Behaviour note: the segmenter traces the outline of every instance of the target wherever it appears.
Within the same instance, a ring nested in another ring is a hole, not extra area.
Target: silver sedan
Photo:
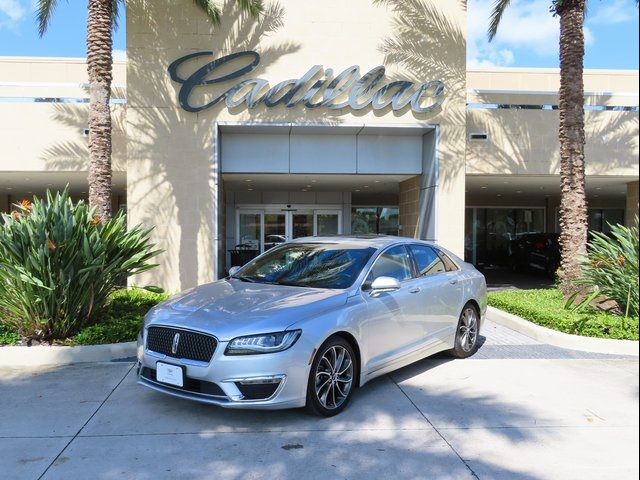
[[[306,406],[313,413],[326,416],[335,415],[346,407],[355,389],[374,378],[446,349],[455,357],[462,358],[472,355],[478,347],[478,336],[486,310],[486,286],[484,277],[472,266],[436,244],[406,238],[374,236],[370,237],[317,237],[297,239],[274,247],[241,268],[233,267],[228,278],[188,290],[152,309],[147,315],[138,340],[138,378],[140,384],[166,394],[225,407],[274,409]]]

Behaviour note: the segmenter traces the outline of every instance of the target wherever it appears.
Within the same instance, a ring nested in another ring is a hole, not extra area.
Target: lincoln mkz
[[[347,406],[355,390],[374,378],[441,351],[449,351],[454,357],[465,358],[475,353],[486,308],[486,286],[483,274],[448,251],[432,243],[407,238],[379,236],[355,237],[310,237],[279,244],[240,268],[233,266],[227,278],[188,290],[152,309],[147,315],[138,340],[138,383],[155,390],[178,397],[233,408],[279,409],[305,406],[315,414],[329,416],[337,414]]]

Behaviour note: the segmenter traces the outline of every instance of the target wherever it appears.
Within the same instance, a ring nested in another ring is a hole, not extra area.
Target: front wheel
[[[340,413],[348,404],[353,390],[356,368],[354,361],[356,357],[350,344],[342,338],[336,337],[328,340],[320,347],[312,364],[308,382],[306,407],[309,411],[316,415],[328,417]]]
[[[474,354],[478,347],[479,323],[479,313],[475,306],[468,302],[463,309],[459,319],[456,332],[454,348],[450,352],[455,358],[466,358]]]

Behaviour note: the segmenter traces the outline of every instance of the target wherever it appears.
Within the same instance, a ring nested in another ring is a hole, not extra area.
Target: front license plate
[[[168,384],[180,387],[184,387],[184,375],[182,367],[161,362],[156,362],[156,377],[157,381]]]

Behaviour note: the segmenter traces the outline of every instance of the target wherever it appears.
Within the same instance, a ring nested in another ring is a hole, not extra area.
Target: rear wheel
[[[354,387],[354,382],[356,369],[354,352],[350,344],[344,339],[340,337],[333,337],[326,341],[319,349],[312,364],[308,382],[306,406],[309,411],[316,415],[329,417],[340,413],[347,405],[350,400]]]
[[[466,358],[472,355],[476,352],[478,347],[479,321],[480,316],[476,307],[472,304],[468,302],[463,309],[459,319],[456,332],[454,348],[450,352],[455,358]]]

